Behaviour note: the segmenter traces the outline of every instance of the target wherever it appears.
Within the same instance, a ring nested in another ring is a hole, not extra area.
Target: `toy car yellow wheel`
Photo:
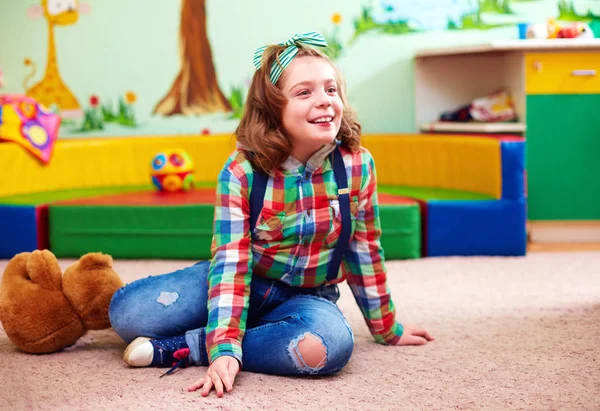
[[[181,189],[182,187],[182,182],[178,175],[170,175],[165,177],[163,181],[163,189],[170,192],[177,191]]]

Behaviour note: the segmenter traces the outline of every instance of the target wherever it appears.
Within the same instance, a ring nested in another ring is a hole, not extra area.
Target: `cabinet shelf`
[[[467,123],[455,122],[431,122],[421,124],[420,127],[421,131],[428,132],[454,132],[477,133],[524,133],[526,129],[525,123],[517,123],[513,122],[509,123],[489,123],[471,122]]]
[[[421,50],[416,53],[416,58],[438,57],[441,56],[475,54],[482,54],[494,52],[525,51],[547,51],[562,50],[566,49],[573,50],[597,49],[600,45],[600,39],[596,38],[581,38],[577,39],[539,39],[517,40],[500,40],[477,44],[467,45],[463,45],[454,47],[434,48]]]
[[[597,242],[600,238],[600,193],[596,176],[600,175],[600,164],[597,159],[600,148],[600,141],[597,137],[600,126],[600,117],[597,113],[600,102],[600,84],[591,72],[600,72],[600,39],[555,39],[551,40],[510,40],[419,51],[415,59],[415,122],[422,132],[490,134],[494,133],[521,134],[526,137],[527,197],[527,217],[536,224],[530,224],[530,237],[535,242]],[[518,123],[439,122],[440,113],[462,107],[475,99],[501,89],[506,90],[511,96]],[[587,70],[590,76],[572,76],[575,70]],[[535,67],[542,63],[543,71]]]

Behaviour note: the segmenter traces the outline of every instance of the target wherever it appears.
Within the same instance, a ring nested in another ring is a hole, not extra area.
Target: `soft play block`
[[[525,144],[523,140],[504,141],[501,143],[502,163],[502,199],[519,200],[525,198]]]
[[[50,241],[53,252],[60,257],[76,257],[88,252],[99,251],[110,254],[117,258],[210,259],[214,211],[214,189],[198,189],[190,192],[167,194],[153,191],[105,196],[65,201],[51,205],[49,211]],[[387,259],[400,259],[417,258],[421,256],[421,222],[418,202],[413,200],[383,193],[379,196],[382,231],[381,240]]]
[[[77,257],[89,252],[101,252],[109,254],[116,258],[144,258],[205,259],[210,258],[210,248],[212,237],[212,225],[214,210],[213,205],[195,204],[188,204],[164,206],[142,205],[76,205],[56,204],[49,207],[50,242],[52,250],[57,257]]]
[[[495,198],[486,194],[485,194],[460,190],[446,189],[434,187],[402,186],[378,185],[378,191],[381,193],[386,193],[406,198],[410,198],[422,200],[491,200]]]
[[[48,203],[72,199],[78,199],[116,193],[125,193],[139,190],[145,187],[152,191],[152,187],[148,186],[88,188],[84,189],[49,191],[30,193],[4,197],[0,197],[0,225],[3,229],[0,233],[0,258],[10,258],[17,253],[49,248],[48,233]]]
[[[413,199],[392,194],[385,190],[378,192],[378,203],[382,233],[380,242],[384,250],[385,258],[389,260],[394,259],[411,259],[421,257],[422,232],[421,227],[421,215],[419,203]]]
[[[37,249],[41,249],[48,248],[47,237],[47,219],[48,213],[47,206],[43,205],[39,206],[25,205],[3,205],[0,205],[0,258],[10,259],[16,254]]]
[[[155,190],[151,184],[136,186],[93,187],[78,189],[71,189],[50,191],[36,192],[17,195],[4,197],[0,197],[0,204],[29,205],[48,204],[63,201],[76,200],[130,193],[135,192]]]
[[[396,186],[437,188],[484,194],[496,199],[501,197],[501,157],[500,144],[497,139],[480,137],[469,135],[404,134],[391,134],[387,135],[370,135],[361,137],[361,141],[371,153],[375,161],[379,184]]]
[[[212,238],[212,225],[214,213],[214,188],[174,193],[164,193],[152,189],[140,192],[123,192],[118,194],[64,201],[53,204],[49,207],[50,244],[53,252],[60,257],[77,257],[84,253],[96,251],[107,253],[117,258],[159,258],[182,259],[203,259],[210,258],[210,249]]]
[[[516,201],[509,200],[487,201],[434,201],[427,202],[427,256],[478,255],[491,255],[520,256],[526,254],[526,205],[524,200]]]
[[[412,259],[421,257],[421,218],[418,204],[412,201],[412,204],[394,205],[379,205],[381,225],[382,229],[381,244],[384,250],[385,259]]]
[[[20,147],[13,144],[0,143],[0,156],[2,160],[3,178],[0,188],[0,197],[4,197],[32,193],[95,188],[100,187],[137,186],[151,183],[149,167],[155,155],[166,148],[175,147],[185,150],[192,158],[197,166],[195,173],[196,181],[216,182],[218,174],[227,158],[235,146],[235,140],[229,133],[224,135],[180,136],[139,136],[118,138],[76,139],[59,139],[55,146],[53,158],[49,166],[45,166]]]

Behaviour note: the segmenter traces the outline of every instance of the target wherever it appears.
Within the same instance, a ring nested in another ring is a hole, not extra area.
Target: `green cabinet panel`
[[[526,166],[528,182],[528,219],[533,220],[600,220],[600,95],[529,95],[526,100],[527,120],[527,130],[526,137],[527,145]]]

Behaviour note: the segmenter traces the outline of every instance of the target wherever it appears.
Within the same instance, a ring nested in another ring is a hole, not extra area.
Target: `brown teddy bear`
[[[112,267],[112,257],[101,253],[90,253],[83,256],[80,260],[68,267],[63,276],[57,260],[53,253],[47,250],[36,251],[17,254],[6,266],[0,287],[0,321],[9,339],[23,351],[36,354],[56,352],[73,344],[89,330],[96,330],[110,328],[108,310],[111,299],[115,291],[124,285]]]

